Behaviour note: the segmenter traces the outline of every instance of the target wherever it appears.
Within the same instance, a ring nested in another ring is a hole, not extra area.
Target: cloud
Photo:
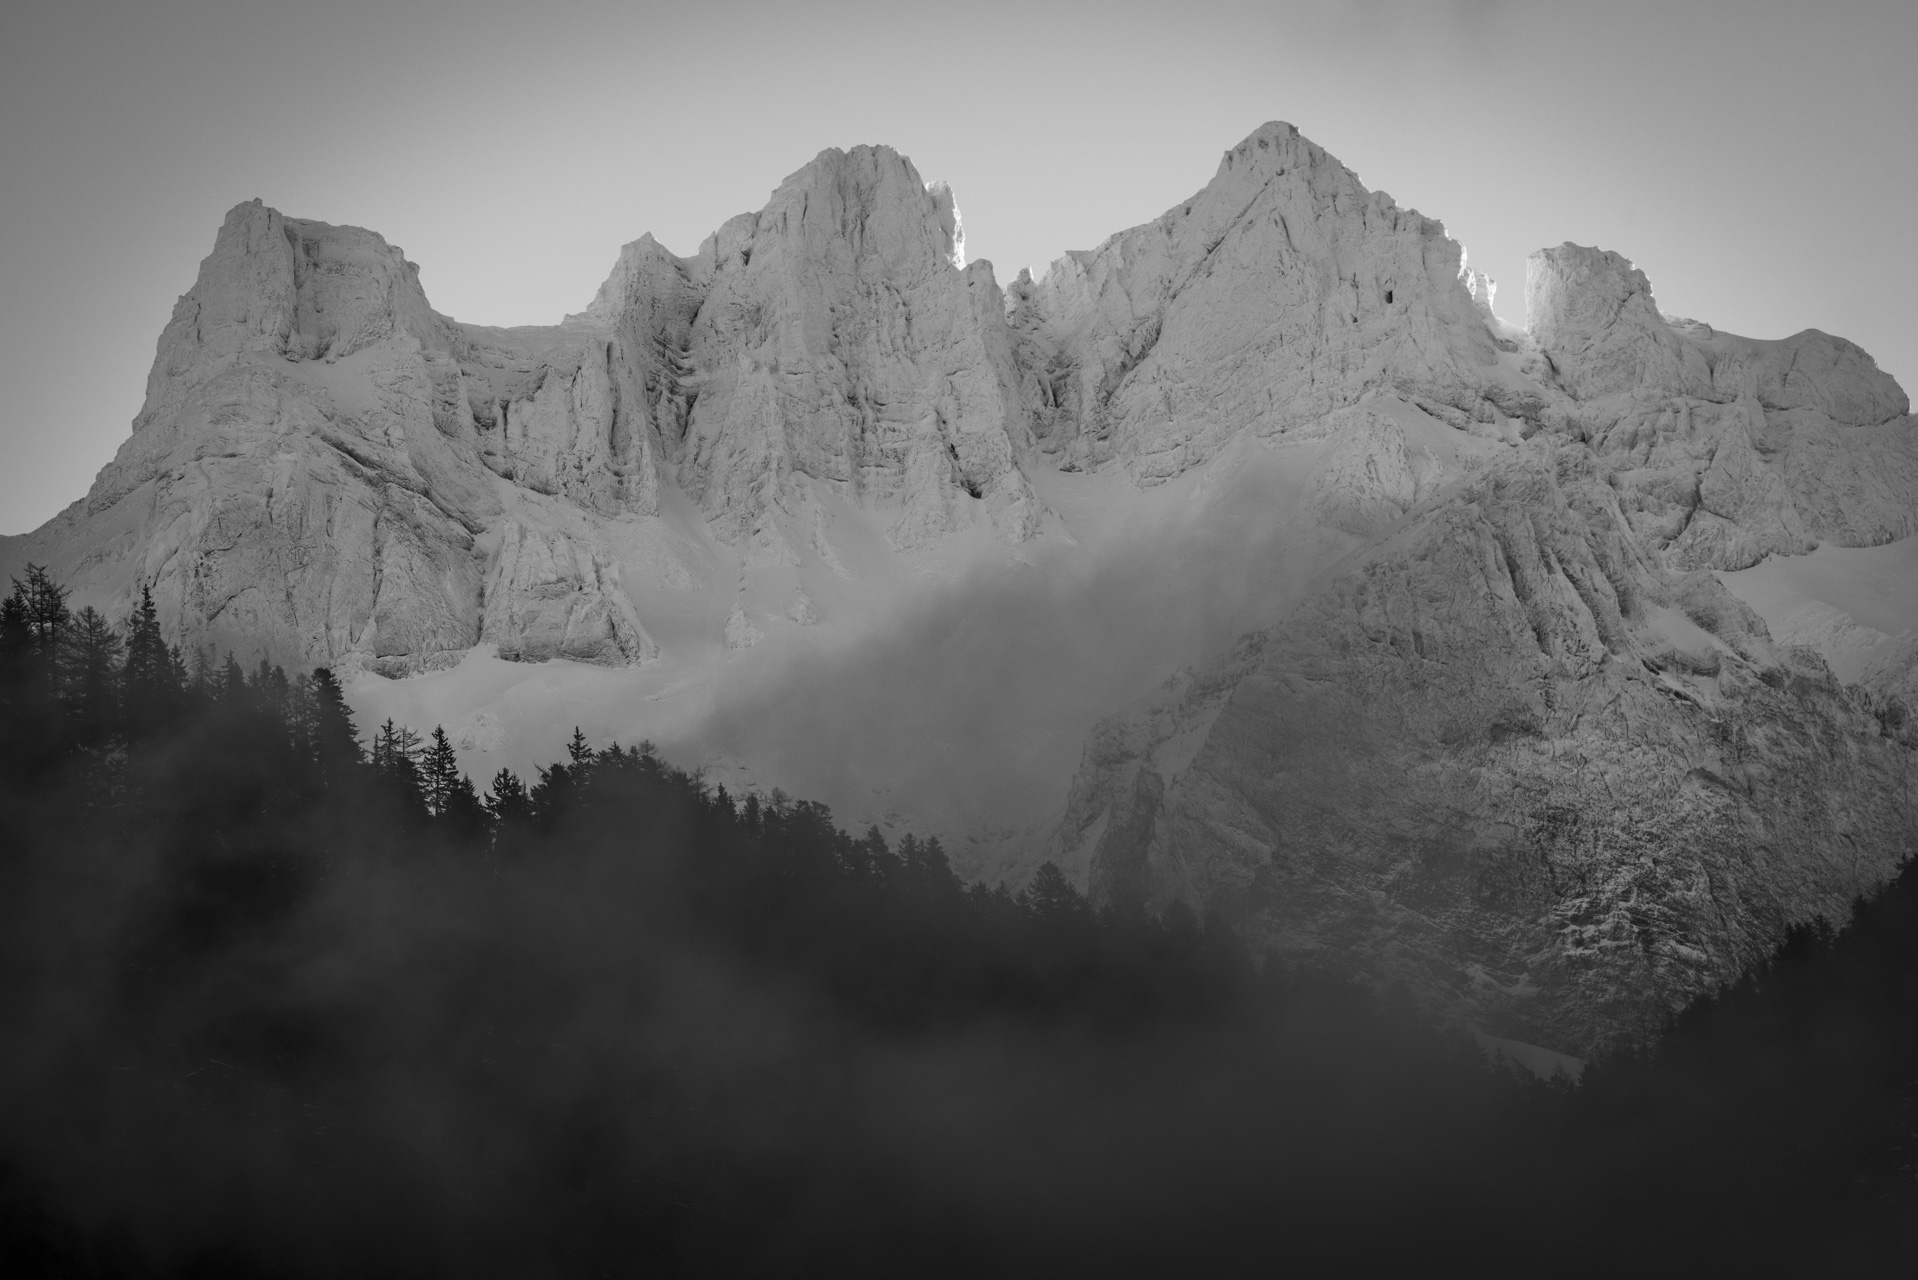
[[[1313,577],[1348,550],[1354,540],[1316,525],[1306,482],[1317,450],[1311,445],[1274,449],[1248,442],[1236,464],[1212,469],[1223,480],[1208,488],[1187,481],[1158,490],[1145,518],[1079,545],[1044,543],[1030,549],[1024,562],[993,564],[922,598],[884,630],[838,650],[778,656],[741,665],[741,676],[719,692],[709,718],[680,744],[682,751],[724,753],[796,794],[823,800],[849,822],[895,810],[920,829],[945,835],[1030,828],[1062,807],[1087,733],[1097,721],[1149,693],[1177,670],[1219,654],[1244,632],[1275,620]]]

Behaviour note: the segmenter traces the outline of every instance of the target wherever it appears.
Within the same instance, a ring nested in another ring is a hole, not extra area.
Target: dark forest
[[[1509,1270],[1857,1274],[1918,1253],[1918,883],[1911,871],[1845,920],[1799,927],[1759,973],[1678,1015],[1656,1041],[1592,1064],[1576,1087],[1490,1063],[1466,1034],[1427,1025],[1404,997],[1250,953],[1224,921],[1095,912],[1050,865],[1018,896],[958,881],[937,841],[842,832],[822,806],[782,795],[733,797],[637,745],[575,743],[534,778],[465,779],[443,733],[355,725],[328,670],[295,675],[168,648],[149,601],[123,624],[68,605],[60,585],[32,570],[0,608],[0,1261],[9,1276],[132,1276],[1351,1273],[1391,1265]]]

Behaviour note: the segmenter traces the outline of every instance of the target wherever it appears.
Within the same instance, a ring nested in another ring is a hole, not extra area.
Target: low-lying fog
[[[824,600],[819,626],[778,624],[755,647],[731,653],[718,646],[630,671],[568,663],[511,664],[478,650],[455,669],[396,681],[361,675],[348,688],[363,733],[390,716],[423,732],[444,723],[481,788],[501,766],[525,774],[560,757],[575,724],[596,745],[652,739],[669,757],[730,786],[783,790],[828,804],[846,825],[872,823],[944,836],[963,864],[968,835],[989,845],[1044,825],[1062,806],[1088,729],[1182,668],[1218,653],[1244,632],[1273,622],[1314,578],[1358,543],[1319,522],[1312,481],[1328,445],[1322,440],[1268,444],[1242,439],[1209,466],[1144,492],[1121,476],[1041,473],[1041,493],[1063,526],[1021,547],[975,538],[957,562],[922,559],[888,581],[853,583],[837,607]]]

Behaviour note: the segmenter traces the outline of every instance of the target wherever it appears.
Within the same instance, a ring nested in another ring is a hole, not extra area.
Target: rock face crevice
[[[1265,583],[1278,598],[1202,601],[1222,617],[1270,622],[1196,668],[1169,659],[1126,691],[1168,683],[1090,731],[1060,819],[985,870],[1014,879],[1051,856],[1099,901],[1158,910],[1175,901],[1223,912],[1277,954],[1406,984],[1442,1015],[1574,1052],[1625,1039],[1765,953],[1789,923],[1844,911],[1912,854],[1918,646],[1887,632],[1843,684],[1818,652],[1778,643],[1718,577],[1822,547],[1868,548],[1918,535],[1918,435],[1905,392],[1855,345],[1816,331],[1759,341],[1659,312],[1647,277],[1619,254],[1567,243],[1532,256],[1522,330],[1493,313],[1493,286],[1438,223],[1373,190],[1289,125],[1267,123],[1225,154],[1211,183],[1161,216],[1004,287],[987,261],[966,262],[955,195],[886,146],[825,151],[684,258],[645,236],[625,246],[589,306],[553,325],[493,329],[432,311],[413,264],[376,234],[237,205],[163,332],[133,432],[86,496],[34,534],[0,543],[1,570],[41,563],[113,617],[150,586],[168,634],[185,646],[401,677],[456,664],[477,645],[510,660],[717,671],[802,641],[900,627],[912,582],[984,563],[1014,575],[1179,501],[1196,521],[1252,459],[1287,532],[1269,565],[1220,576],[1219,593]]]

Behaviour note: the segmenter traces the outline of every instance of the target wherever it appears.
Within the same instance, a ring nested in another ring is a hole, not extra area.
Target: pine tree
[[[573,734],[567,745],[569,761],[575,770],[593,762],[594,754],[580,728],[576,726]]]
[[[914,891],[925,893],[957,889],[958,883],[938,837],[922,842],[912,833],[901,836],[897,851],[903,882]]]
[[[0,704],[12,708],[23,695],[33,648],[32,632],[27,613],[24,591],[16,580],[13,590],[5,600],[0,602]]]
[[[381,727],[376,736],[371,754],[371,762],[377,773],[390,789],[400,796],[408,809],[416,811],[424,806],[423,785],[419,760],[421,745],[417,734],[409,728],[398,727],[390,717]]]
[[[1062,920],[1082,915],[1085,910],[1085,901],[1072,886],[1055,862],[1048,860],[1038,868],[1025,890],[1020,896],[1020,901],[1031,908],[1037,915],[1046,920]]]
[[[279,718],[285,719],[289,713],[291,688],[283,669],[270,663],[263,656],[247,685],[257,704]]]
[[[938,836],[933,836],[922,846],[921,863],[925,880],[934,889],[956,891],[960,886],[960,882]]]
[[[53,765],[70,744],[75,726],[70,702],[63,696],[67,662],[65,643],[73,618],[66,604],[67,592],[38,565],[28,565],[25,580],[13,579],[11,592],[0,608],[0,708],[6,712],[6,723],[0,731],[0,757],[23,778],[36,775],[41,768]]]
[[[246,702],[247,684],[244,670],[229,650],[224,664],[216,678],[214,694],[220,701],[237,705]]]
[[[307,705],[307,737],[309,749],[326,785],[336,785],[363,761],[356,728],[338,681],[328,667],[315,668],[310,678]]]
[[[125,658],[121,678],[125,722],[131,736],[146,736],[177,711],[181,692],[181,685],[176,667],[176,654],[168,648],[162,635],[150,589],[143,586],[140,603],[128,621]]]
[[[72,618],[66,604],[68,592],[40,566],[28,565],[26,580],[13,579],[13,589],[9,602],[9,644],[15,646],[21,695],[50,708],[58,701],[61,683],[59,647]]]
[[[211,649],[202,644],[194,649],[187,661],[187,685],[195,694],[205,698],[216,698],[219,692],[219,670],[215,663]]]
[[[26,588],[16,580],[12,591],[0,605],[0,718],[0,763],[10,772],[42,753],[46,747],[55,705],[38,675],[33,631],[28,610]]]
[[[59,658],[62,680],[76,739],[89,747],[103,744],[119,725],[118,671],[124,643],[104,616],[90,605],[75,615],[62,633]]]
[[[483,831],[491,818],[490,812],[478,794],[470,778],[461,774],[448,790],[441,818],[449,824],[455,832],[464,835],[474,835]]]
[[[550,826],[571,809],[578,792],[579,771],[562,764],[556,763],[549,767],[541,767],[538,772],[538,781],[530,791],[529,799],[533,815],[540,824]]]
[[[51,652],[72,616],[66,604],[68,590],[54,581],[42,566],[27,565],[27,581],[13,580],[15,592],[21,599],[26,621],[33,645],[42,652]]]
[[[428,811],[436,817],[446,817],[453,803],[453,797],[463,779],[460,773],[456,754],[442,726],[436,726],[420,761],[421,789]]]
[[[871,825],[864,838],[848,843],[841,856],[841,864],[845,871],[855,879],[884,883],[888,878],[895,861],[882,834],[876,825]]]
[[[530,821],[533,811],[527,790],[521,779],[510,770],[503,768],[494,776],[485,805],[490,816],[502,829],[522,826]]]

